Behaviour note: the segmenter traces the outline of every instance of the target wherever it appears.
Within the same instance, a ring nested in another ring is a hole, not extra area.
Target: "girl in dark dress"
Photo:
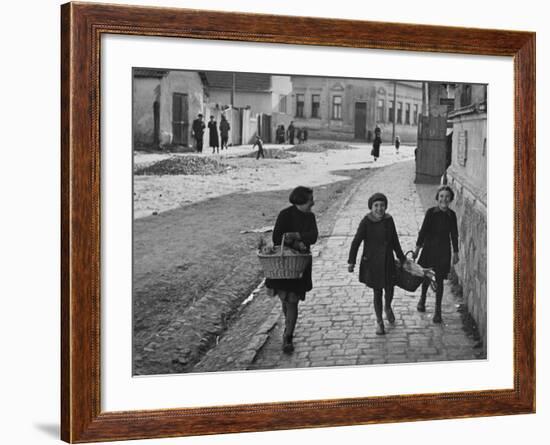
[[[307,187],[299,186],[290,193],[289,200],[293,205],[282,210],[279,214],[273,230],[272,240],[274,245],[280,245],[285,233],[285,244],[303,252],[309,252],[310,246],[317,241],[318,233],[315,215],[310,211],[314,203],[313,190]],[[279,296],[282,304],[282,310],[285,317],[285,327],[283,337],[283,351],[289,353],[294,350],[293,341],[293,336],[298,315],[298,302],[305,300],[305,294],[312,289],[312,267],[311,262],[306,268],[301,278],[295,279],[266,279],[266,287]]]
[[[374,157],[374,161],[378,161],[377,160],[380,155],[380,147],[382,142],[381,138],[379,134],[376,134],[373,143],[373,147],[371,151],[372,156]]]
[[[214,117],[215,116],[210,116],[210,120],[208,124],[209,134],[209,143],[213,154],[217,151],[219,154],[219,141],[217,129],[217,123]]]
[[[224,147],[227,151],[228,145],[228,141],[230,126],[229,122],[228,122],[226,117],[223,113],[221,117],[221,123],[220,121],[219,127],[221,138],[221,148],[223,151]]]
[[[416,249],[412,258],[417,258],[420,249],[423,250],[417,263],[424,267],[434,269],[436,281],[436,297],[433,323],[442,323],[441,309],[443,290],[443,281],[450,271],[451,261],[453,265],[459,261],[458,252],[458,241],[457,218],[455,212],[448,207],[454,198],[454,192],[449,186],[445,185],[439,188],[436,195],[437,206],[428,209],[418,236]],[[426,312],[426,297],[429,284],[429,279],[422,284],[422,292],[417,307],[418,312]],[[451,259],[451,243],[453,252]]]
[[[377,320],[376,335],[386,334],[382,315],[382,294],[384,289],[385,299],[384,310],[389,323],[394,324],[395,318],[391,306],[394,290],[394,274],[395,262],[393,252],[395,252],[400,261],[405,261],[405,256],[401,248],[393,218],[386,211],[388,202],[386,196],[381,193],[376,193],[369,198],[368,206],[371,211],[361,221],[351,245],[348,261],[348,271],[353,273],[360,243],[364,243],[363,252],[360,264],[359,275],[359,281],[374,290],[374,307]]]

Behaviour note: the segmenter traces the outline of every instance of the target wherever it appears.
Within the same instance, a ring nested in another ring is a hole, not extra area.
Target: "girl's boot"
[[[384,323],[382,319],[378,319],[380,320],[377,320],[376,335],[385,335],[385,330]]]

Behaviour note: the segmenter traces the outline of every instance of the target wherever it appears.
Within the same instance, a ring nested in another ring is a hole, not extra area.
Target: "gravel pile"
[[[200,156],[174,156],[145,166],[137,166],[133,173],[137,175],[155,175],[159,176],[166,175],[211,175],[222,174],[231,167],[214,159]]]
[[[286,159],[296,157],[296,155],[288,152],[287,150],[276,148],[267,148],[269,149],[264,148],[264,152],[265,158],[272,159]],[[257,156],[257,149],[251,152],[242,156],[242,157],[246,157],[251,158]]]
[[[300,152],[324,152],[328,150],[356,149],[356,147],[351,146],[345,143],[337,142],[330,142],[308,143],[307,142],[302,144],[296,145],[289,149],[289,151]]]

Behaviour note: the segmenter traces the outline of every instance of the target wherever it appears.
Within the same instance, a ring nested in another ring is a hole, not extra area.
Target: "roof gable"
[[[271,90],[271,75],[262,73],[235,73],[235,91],[270,92]],[[206,84],[209,88],[218,89],[232,89],[233,81],[233,73],[229,72],[206,71],[202,73],[206,79]]]

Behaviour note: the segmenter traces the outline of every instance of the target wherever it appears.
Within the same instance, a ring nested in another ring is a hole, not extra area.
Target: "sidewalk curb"
[[[258,329],[236,362],[237,369],[241,369],[246,370],[253,361],[260,350],[264,345],[268,339],[271,331],[277,323],[280,317],[281,313],[279,306],[275,303],[268,317]]]

